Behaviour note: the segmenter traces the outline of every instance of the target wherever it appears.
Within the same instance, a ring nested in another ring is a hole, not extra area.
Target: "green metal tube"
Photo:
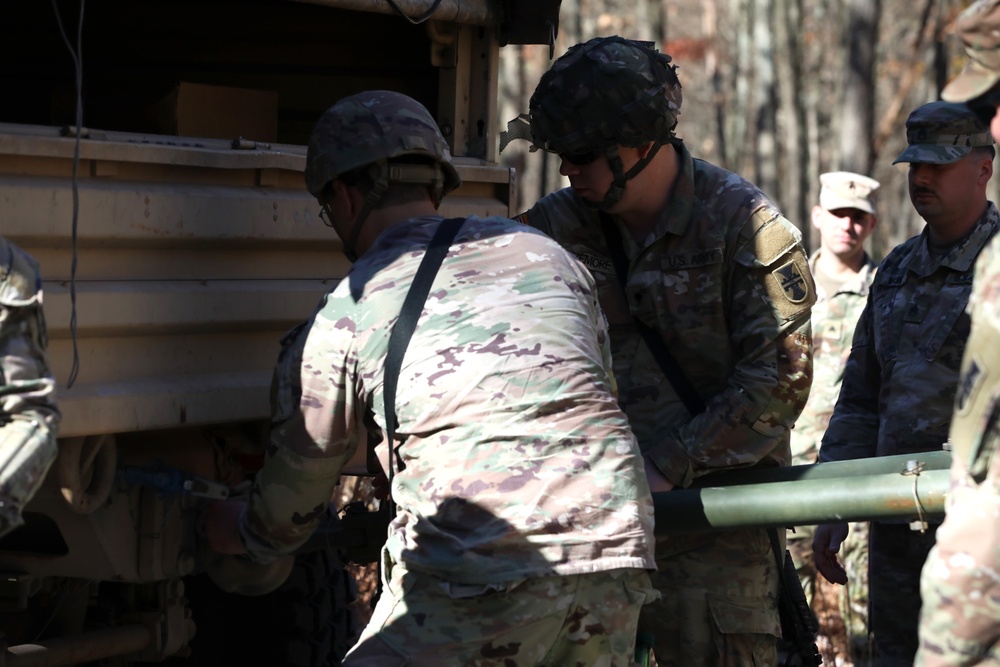
[[[908,454],[777,468],[751,468],[731,470],[699,477],[692,483],[692,487],[699,488],[785,481],[825,479],[829,478],[899,472],[904,471],[909,461],[917,461],[922,465],[924,470],[948,470],[951,464],[951,451],[938,451]]]
[[[919,519],[940,520],[944,514],[945,496],[949,487],[949,469],[927,470],[926,466],[920,474],[903,474],[896,472],[826,477],[815,476],[795,480],[685,489],[653,494],[656,518],[655,534],[760,527],[780,527],[860,520],[907,522]],[[833,464],[816,464],[816,468]]]

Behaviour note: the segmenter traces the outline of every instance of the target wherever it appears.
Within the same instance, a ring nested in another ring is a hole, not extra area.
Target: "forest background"
[[[685,95],[677,131],[693,155],[740,174],[762,188],[802,231],[806,247],[813,252],[819,243],[809,221],[809,211],[818,199],[819,173],[845,169],[870,175],[882,182],[876,199],[880,222],[869,243],[872,256],[878,261],[894,246],[922,230],[923,223],[909,202],[906,164],[890,164],[905,146],[905,118],[917,106],[938,99],[943,86],[960,71],[967,58],[954,32],[954,21],[970,0],[562,0],[555,58],[570,46],[601,34],[653,41],[658,49],[673,56]],[[528,110],[528,101],[542,73],[551,65],[548,46],[508,46],[501,50],[500,118],[505,122]],[[545,194],[569,183],[558,174],[559,158],[540,151],[529,154],[527,142],[515,142],[504,150],[501,161],[516,168],[514,211],[524,210]],[[996,202],[1000,181],[1000,172],[991,181],[989,195]]]

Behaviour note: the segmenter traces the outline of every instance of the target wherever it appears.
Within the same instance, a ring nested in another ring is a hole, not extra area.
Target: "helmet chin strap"
[[[642,158],[626,173],[619,153],[617,145],[613,144],[607,149],[606,154],[613,176],[613,181],[603,199],[599,202],[586,202],[588,206],[605,211],[619,202],[624,194],[626,183],[642,171],[651,161],[663,144],[659,142],[653,142],[647,154]]]
[[[439,205],[444,195],[444,173],[440,165],[390,164],[385,160],[371,164],[368,172],[374,184],[366,194],[363,206],[352,227],[348,237],[343,243],[343,251],[347,259],[352,263],[357,261],[356,243],[361,230],[371,211],[375,209],[391,182],[418,184],[427,184],[430,188],[430,193],[435,205]]]
[[[363,206],[359,214],[355,219],[348,237],[343,242],[343,251],[346,258],[353,264],[358,258],[356,247],[358,237],[365,222],[378,203],[389,186],[389,173],[385,163],[372,163],[370,172],[373,177],[374,183],[371,189],[366,193]]]

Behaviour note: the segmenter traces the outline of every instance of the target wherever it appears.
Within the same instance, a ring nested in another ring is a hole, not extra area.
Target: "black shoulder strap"
[[[660,335],[633,314],[633,321],[664,374],[692,416],[697,415],[705,411],[707,405],[681,368]],[[610,215],[602,210],[600,216],[604,235],[613,263],[618,281],[627,298],[627,282],[629,266],[619,231]]]
[[[395,400],[399,374],[404,355],[414,331],[437,272],[452,243],[466,218],[452,218],[441,222],[432,239],[411,284],[403,303],[399,317],[390,335],[384,369],[384,409],[386,421],[386,434],[389,451],[389,468],[387,475],[391,485],[395,466],[394,457],[394,444],[395,430],[398,425],[395,410]],[[399,465],[401,471],[404,466],[400,460]]]

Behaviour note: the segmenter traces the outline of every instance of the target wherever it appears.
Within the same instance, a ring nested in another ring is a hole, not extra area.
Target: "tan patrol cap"
[[[965,47],[969,60],[961,74],[946,86],[941,95],[942,99],[951,102],[963,102],[978,97],[991,89],[1000,79],[1000,0],[978,0],[961,13],[956,22],[956,33]]]
[[[881,186],[879,182],[869,177],[851,172],[839,171],[820,174],[821,188],[819,198],[820,206],[828,211],[846,208],[852,208],[875,214],[875,208],[870,196]]]

